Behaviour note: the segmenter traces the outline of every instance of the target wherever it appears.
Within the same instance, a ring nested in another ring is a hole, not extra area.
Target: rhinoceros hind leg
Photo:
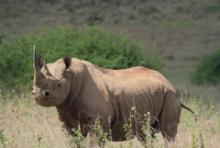
[[[160,117],[160,129],[162,133],[163,137],[169,141],[174,141],[177,133],[177,127],[180,120],[181,109],[181,105],[180,100],[177,99],[175,93],[169,91],[166,93],[165,100]]]

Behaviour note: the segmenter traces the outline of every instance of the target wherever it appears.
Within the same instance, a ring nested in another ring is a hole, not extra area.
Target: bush
[[[159,70],[161,67],[161,63],[157,60],[153,54],[148,53],[144,51],[142,46],[138,45],[135,41],[124,35],[116,35],[109,32],[105,31],[101,28],[96,26],[97,27],[90,27],[84,28],[80,30],[72,27],[60,27],[52,29],[43,29],[39,32],[17,37],[4,39],[0,47],[0,66],[0,89],[7,88],[19,89],[31,85],[33,73],[32,63],[32,59],[33,45],[36,44],[37,52],[41,54],[47,62],[52,62],[66,55],[90,61],[100,66],[107,68],[112,68],[117,69],[140,65]]]
[[[216,50],[210,54],[205,56],[201,58],[196,66],[194,71],[192,75],[192,81],[197,84],[202,84],[207,83],[212,84],[216,84],[220,82],[220,49]]]

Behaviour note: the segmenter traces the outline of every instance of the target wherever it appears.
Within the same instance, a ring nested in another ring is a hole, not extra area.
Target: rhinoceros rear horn
[[[66,68],[67,70],[69,68],[71,64],[71,59],[72,61],[71,57],[67,56],[64,56],[63,60]]]
[[[41,71],[40,71],[44,64],[44,62],[42,58],[38,55],[37,56],[35,46],[34,44],[33,57],[33,62],[34,74],[35,78],[39,77],[39,76],[41,73]]]

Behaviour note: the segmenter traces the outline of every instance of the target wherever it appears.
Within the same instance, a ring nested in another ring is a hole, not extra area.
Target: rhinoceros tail
[[[196,122],[197,122],[197,117],[194,111],[193,110],[182,103],[181,102],[181,107],[187,110],[193,114]]]

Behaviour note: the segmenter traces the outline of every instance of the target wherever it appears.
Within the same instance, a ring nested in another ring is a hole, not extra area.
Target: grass
[[[33,101],[29,95],[24,95],[22,96],[0,96],[5,98],[4,99],[0,98],[1,102],[0,123],[0,147],[33,148],[43,148],[62,147],[64,148],[75,147],[77,142],[81,145],[88,146],[87,140],[94,143],[95,139],[85,139],[81,136],[79,130],[76,135],[77,141],[71,136],[67,134],[63,128],[61,128],[62,124],[58,119],[57,113],[55,108],[46,108],[39,106]],[[181,123],[179,124],[177,137],[175,143],[168,143],[169,147],[174,148],[178,147],[182,148],[189,147],[210,147],[215,148],[219,147],[220,143],[219,141],[220,137],[220,116],[219,112],[214,109],[214,104],[211,99],[204,101],[201,98],[192,97],[186,98],[184,103],[191,107],[198,115],[198,123],[195,122],[193,116],[187,111],[183,110],[181,118]],[[136,147],[143,147],[141,143],[136,139],[129,140],[129,142],[111,142],[107,141],[104,147],[114,148],[127,147],[131,146]],[[150,145],[152,144],[157,147],[161,147],[164,146],[164,141],[160,133],[156,135],[156,140],[150,141],[146,141],[145,145]],[[104,143],[106,138],[100,127],[97,125],[98,128],[94,128],[96,131],[99,142]],[[201,141],[200,134],[201,133],[204,141]],[[147,123],[145,129],[148,130]]]
[[[103,23],[106,22],[105,27],[116,32],[124,32],[128,33],[139,41],[141,41],[146,48],[158,47],[163,56],[174,57],[168,60],[165,69],[169,70],[168,76],[178,84],[182,86],[185,84],[188,89],[200,95],[211,96],[218,101],[219,95],[219,87],[213,86],[194,86],[188,83],[187,79],[185,78],[188,67],[192,66],[199,56],[207,54],[213,49],[219,48],[219,14],[218,10],[219,4],[218,0],[209,1],[207,0],[200,1],[196,0],[190,1],[185,1],[178,3],[165,1],[157,2],[151,1],[141,2],[132,1],[132,4],[126,0],[124,5],[118,5],[118,0],[109,2],[114,4],[118,7],[111,7],[109,4],[101,6],[83,6],[86,0],[79,3],[70,3],[66,0],[51,4],[47,1],[39,1],[37,5],[35,1],[28,1],[21,3],[14,3],[10,1],[6,1],[0,5],[1,17],[0,27],[2,31],[0,34],[0,43],[1,45],[5,35],[12,34],[21,34],[29,32],[46,25],[51,26],[63,24],[88,24],[87,19],[91,15],[105,18]],[[0,147],[23,147],[70,147],[69,143],[74,143],[73,138],[66,135],[66,133],[60,128],[62,124],[58,121],[56,110],[52,108],[43,108],[36,105],[30,96],[21,96],[17,97],[6,95],[8,96],[0,96]],[[199,141],[199,130],[201,130],[204,140],[204,147],[219,147],[220,131],[220,119],[219,113],[214,108],[212,101],[202,101],[198,97],[191,97],[185,103],[193,108],[199,115],[199,123],[196,127],[191,114],[183,111],[181,125],[180,123],[176,142],[169,147],[195,147]],[[126,147],[126,143],[111,143],[112,147]],[[151,9],[151,14],[146,16],[145,12],[142,14],[135,13],[141,9],[147,11]],[[158,135],[158,145],[163,144],[162,135]],[[8,82],[13,77],[6,78],[5,72],[2,77]],[[131,143],[139,144],[136,139]],[[159,18],[162,13],[166,17]],[[7,67],[21,67],[20,65],[14,66]],[[133,13],[133,6],[135,6],[135,12]],[[78,139],[81,143],[80,133]],[[153,10],[155,4],[157,9]],[[132,14],[134,17],[127,17]],[[13,48],[18,47],[13,44]],[[33,5],[37,7],[28,7]]]

